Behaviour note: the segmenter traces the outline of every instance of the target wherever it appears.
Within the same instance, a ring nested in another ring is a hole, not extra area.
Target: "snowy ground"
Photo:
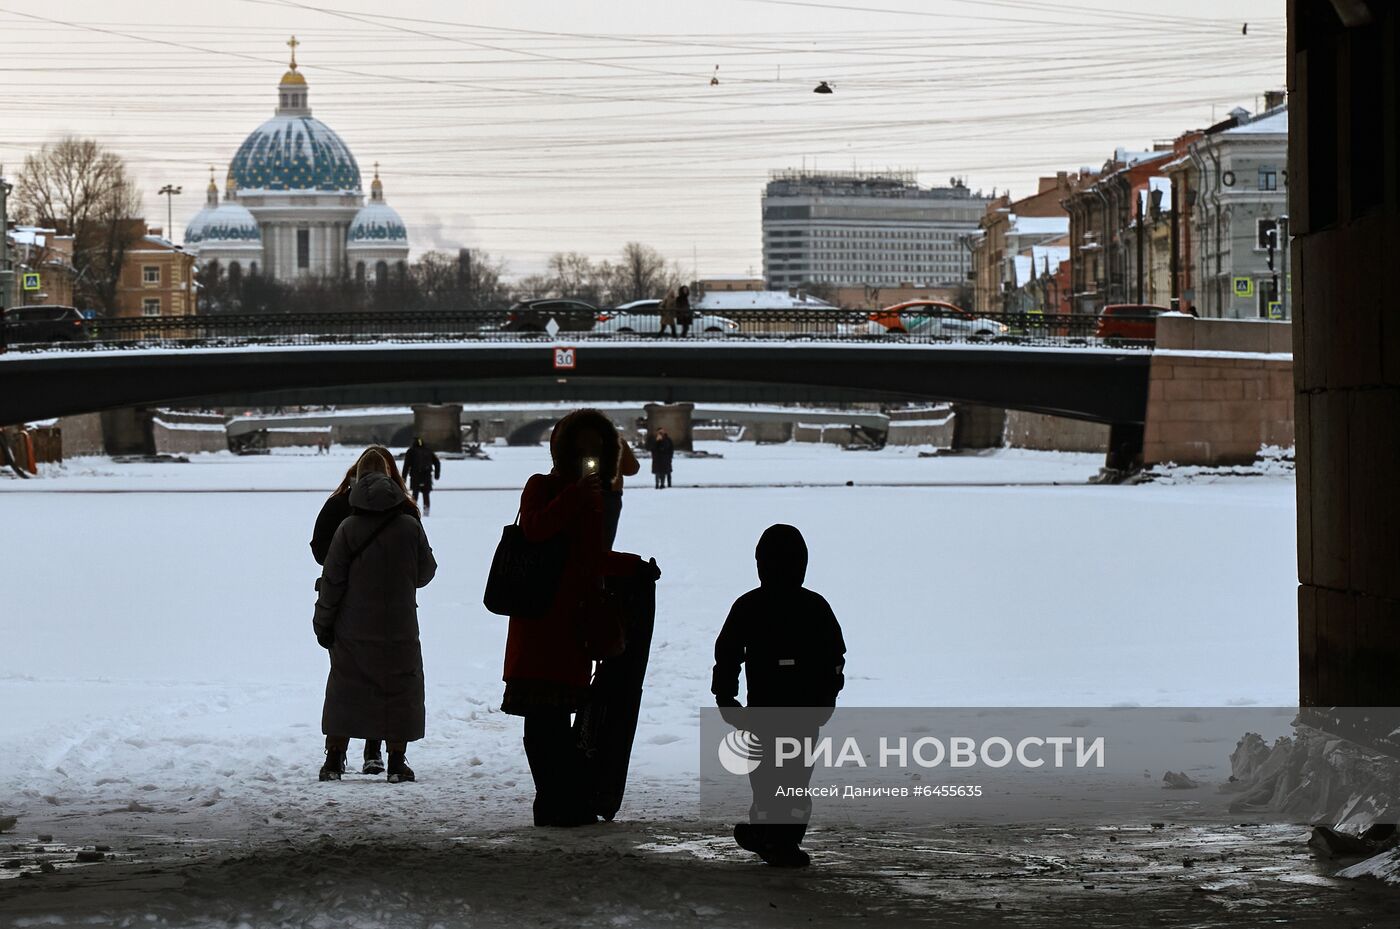
[[[803,528],[813,552],[808,584],[830,599],[847,632],[849,705],[1286,705],[1296,700],[1294,486],[1288,477],[1204,479],[1130,487],[1085,486],[1099,457],[1016,452],[920,459],[915,451],[845,452],[827,447],[709,444],[722,458],[678,459],[676,489],[656,493],[644,476],[627,493],[618,545],[661,563],[657,632],[623,821],[578,835],[528,827],[530,783],[519,746],[519,721],[498,712],[505,623],[479,603],[490,554],[528,474],[548,463],[545,449],[491,449],[493,461],[447,461],[427,526],[441,569],[420,599],[429,706],[428,736],[410,752],[421,782],[398,788],[366,779],[319,785],[319,710],[326,658],[309,633],[315,567],[306,545],[315,512],[354,454],[197,455],[189,464],[125,464],[78,459],[33,481],[0,480],[0,501],[12,538],[0,617],[0,814],[16,815],[14,861],[41,861],[37,835],[52,835],[64,858],[76,846],[109,844],[116,859],[21,880],[0,869],[0,918],[62,922],[142,920],[171,925],[302,925],[319,913],[328,925],[813,925],[882,912],[899,924],[962,914],[1031,921],[1045,892],[1069,894],[1082,912],[1119,912],[1108,889],[1207,880],[1180,867],[1180,847],[1206,840],[1225,874],[1252,854],[1277,866],[1202,895],[1178,916],[1213,920],[1259,894],[1260,873],[1275,887],[1268,906],[1298,915],[1318,893],[1344,893],[1297,856],[1294,832],[1124,837],[1004,830],[993,838],[945,829],[872,837],[846,827],[819,829],[811,841],[821,868],[797,877],[756,868],[694,810],[698,707],[707,704],[711,646],[730,601],[754,584],[752,547],[763,527],[782,520]],[[975,895],[966,884],[978,875],[1004,881],[1002,890]]]

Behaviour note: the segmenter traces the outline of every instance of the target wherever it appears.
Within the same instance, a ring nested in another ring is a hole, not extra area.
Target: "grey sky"
[[[271,114],[293,32],[315,115],[346,139],[366,176],[379,160],[388,200],[404,215],[416,250],[473,246],[507,258],[516,274],[536,270],[554,250],[613,255],[628,240],[646,241],[702,275],[760,269],[759,193],[770,169],[801,166],[916,169],[926,184],[962,175],[972,187],[1029,193],[1038,174],[1102,163],[1116,145],[1140,149],[1199,125],[1284,83],[1283,0],[1160,0],[1150,3],[1097,0],[611,0],[477,0],[469,5],[447,0],[116,0],[0,0],[0,68],[8,87],[0,127],[0,163],[12,175],[28,151],[67,132],[96,137],[125,155],[144,188],[150,222],[164,225],[163,183],[184,185],[175,207],[176,234],[201,203],[211,164],[220,181],[240,140]],[[837,88],[830,97],[810,93],[820,79]]]

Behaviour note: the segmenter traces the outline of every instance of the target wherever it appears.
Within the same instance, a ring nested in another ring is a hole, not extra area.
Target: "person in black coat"
[[[763,763],[749,776],[754,798],[748,823],[735,826],[734,836],[739,845],[775,866],[803,867],[811,860],[800,848],[811,812],[810,797],[775,797],[779,788],[806,788],[811,780],[812,768],[790,763],[779,768],[771,764],[772,739],[779,735],[814,739],[843,687],[846,646],[839,623],[825,598],[803,586],[808,560],[806,542],[795,527],[778,523],[764,531],[755,550],[760,586],[741,596],[733,605],[715,644],[712,692],[720,709],[742,706],[738,700],[740,665],[744,666],[749,707],[826,708],[782,715],[783,731],[756,732],[765,748]]]
[[[416,779],[406,760],[406,743],[423,738],[425,721],[423,665],[416,605],[417,591],[433,579],[437,565],[420,521],[402,509],[404,499],[396,475],[370,467],[386,467],[378,458],[366,456],[349,496],[353,512],[335,531],[319,584],[313,624],[316,641],[331,653],[321,727],[326,739],[326,758],[319,775],[322,781],[339,780],[343,772],[345,750],[350,738],[388,742],[388,780],[394,784]]]
[[[362,471],[367,456],[376,456],[382,464],[371,469],[389,473],[398,485],[403,497],[400,508],[405,513],[418,519],[418,511],[399,475],[392,452],[383,446],[370,446],[347,471],[339,486],[323,504],[315,521],[310,547],[317,565],[324,565],[336,531],[344,520],[351,515],[350,492],[358,474]],[[383,774],[385,769],[380,740],[371,739],[365,741],[362,773],[369,775]]]
[[[430,497],[433,481],[441,477],[441,463],[433,451],[425,445],[422,437],[417,437],[411,447],[404,453],[402,477],[408,484],[411,490],[413,501],[416,505],[420,492],[423,499],[422,512],[424,516],[429,515],[430,509]]]
[[[656,490],[671,486],[672,465],[674,454],[674,442],[669,436],[664,428],[658,428],[652,439],[648,444],[651,455],[651,469],[654,476]]]

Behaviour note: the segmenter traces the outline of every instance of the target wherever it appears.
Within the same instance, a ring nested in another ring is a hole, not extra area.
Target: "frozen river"
[[[502,525],[512,520],[525,477],[547,462],[547,450],[496,448],[491,461],[447,461],[426,527],[441,568],[419,601],[428,690],[428,736],[409,753],[421,781],[409,794],[348,781],[333,793],[314,780],[321,758],[319,711],[327,658],[311,636],[312,583],[318,572],[307,545],[316,511],[355,453],[199,456],[187,464],[131,464],[79,459],[34,481],[0,481],[0,504],[9,531],[0,648],[0,813],[47,824],[82,822],[88,836],[184,835],[254,844],[362,832],[368,819],[434,837],[526,825],[531,794],[517,720],[498,712],[505,623],[480,605],[485,573]],[[723,458],[677,459],[675,489],[657,493],[644,473],[627,491],[618,548],[656,557],[662,568],[656,634],[624,818],[632,821],[680,816],[694,793],[697,709],[707,704],[713,639],[734,597],[755,585],[752,548],[764,526],[787,521],[804,530],[812,555],[807,584],[832,602],[849,644],[845,705],[1162,705],[1289,704],[1296,701],[1294,486],[1290,477],[1219,478],[1123,487],[1086,486],[1099,456],[1010,452],[921,459],[913,449],[847,453],[831,447],[704,445]]]

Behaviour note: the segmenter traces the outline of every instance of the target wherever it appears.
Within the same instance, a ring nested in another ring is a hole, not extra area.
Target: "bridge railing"
[[[49,332],[43,325],[6,320],[0,324],[0,347],[13,351],[38,351],[137,348],[197,348],[256,345],[329,345],[357,343],[528,342],[534,341],[591,342],[653,341],[659,338],[659,318],[600,313],[597,320],[518,318],[505,311],[382,311],[317,314],[171,316],[91,319],[77,327]],[[1151,340],[1130,341],[1099,338],[1097,317],[1086,315],[1016,314],[891,313],[832,309],[785,309],[737,309],[718,314],[697,312],[688,340],[833,341],[856,343],[945,343],[1127,348],[1151,348]]]

